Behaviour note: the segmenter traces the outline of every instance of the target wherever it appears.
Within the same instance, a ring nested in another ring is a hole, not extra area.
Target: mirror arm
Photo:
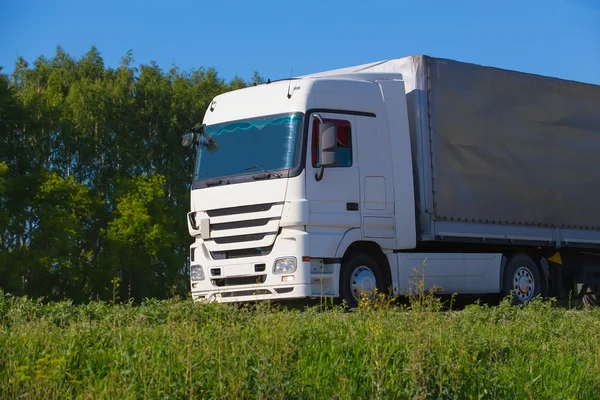
[[[203,131],[206,126],[207,125],[203,123],[203,124],[193,127],[190,131],[195,133],[199,133]]]
[[[316,181],[318,181],[322,180],[324,172],[324,166],[321,166],[319,171],[315,176]]]

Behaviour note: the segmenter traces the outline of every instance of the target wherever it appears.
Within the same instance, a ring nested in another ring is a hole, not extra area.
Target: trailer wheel
[[[355,253],[347,256],[343,262],[340,277],[340,299],[345,301],[352,308],[357,307],[361,299],[365,297],[370,300],[374,299],[376,294],[376,289],[380,293],[384,293],[385,287],[385,279],[380,267],[377,263],[370,255],[363,253]]]
[[[504,296],[511,296],[513,304],[517,305],[527,303],[535,297],[546,292],[542,281],[540,271],[536,263],[528,256],[524,254],[514,254],[507,262],[505,266],[503,280]]]
[[[596,285],[591,285],[582,296],[582,301],[585,306],[590,307],[595,307],[593,308],[600,306],[600,291],[598,285],[594,284]]]

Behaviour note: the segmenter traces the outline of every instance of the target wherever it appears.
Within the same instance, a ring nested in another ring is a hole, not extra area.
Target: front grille
[[[210,253],[213,260],[236,259],[241,258],[245,258],[263,256],[268,255],[271,253],[273,246],[267,246],[269,247],[255,248],[241,249],[237,250],[221,251],[215,251]]]
[[[250,220],[231,222],[227,223],[213,224],[211,226],[211,231],[219,231],[233,229],[239,229],[253,227],[258,227],[267,225],[270,220],[268,217],[263,219]]]
[[[268,204],[264,204],[244,206],[235,207],[218,209],[210,210],[207,211],[208,216],[212,218],[217,217],[239,214],[263,212],[270,210],[273,205],[277,204],[270,203]]]
[[[212,279],[211,281],[214,285],[219,287],[230,286],[246,285],[255,284],[263,284],[266,280],[266,275],[257,275],[255,276],[233,277],[217,279]]]
[[[265,237],[267,233],[260,233],[258,234],[250,234],[246,235],[234,236],[218,238],[210,239],[217,244],[243,243],[244,242],[260,241]]]
[[[262,251],[254,254],[248,254],[248,249],[269,247],[274,243],[279,227],[282,216],[284,202],[273,203],[252,205],[208,210],[204,212],[203,217],[209,219],[210,232],[204,238],[205,247],[213,254],[213,259],[225,259],[238,258],[256,255],[262,255]],[[234,253],[224,255],[217,253],[230,252],[245,249],[241,256]]]

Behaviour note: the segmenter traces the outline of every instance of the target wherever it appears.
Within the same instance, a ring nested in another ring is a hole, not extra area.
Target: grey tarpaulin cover
[[[562,227],[600,227],[600,87],[573,82],[438,59],[429,59],[430,65],[429,121],[433,152],[435,214],[439,217],[515,222]]]
[[[434,219],[453,220],[600,229],[600,86],[592,85],[425,56],[413,56],[353,67],[352,72],[401,72],[405,81],[409,107],[409,115],[417,186],[428,186],[432,193]],[[423,198],[417,198],[417,206],[427,206]],[[417,188],[417,197],[425,196],[423,189]],[[414,143],[428,143],[420,148]]]

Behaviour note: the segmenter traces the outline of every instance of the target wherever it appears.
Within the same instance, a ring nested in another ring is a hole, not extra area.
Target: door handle
[[[346,203],[346,210],[349,211],[358,211],[359,209],[359,205],[358,203],[348,202],[350,203]]]

